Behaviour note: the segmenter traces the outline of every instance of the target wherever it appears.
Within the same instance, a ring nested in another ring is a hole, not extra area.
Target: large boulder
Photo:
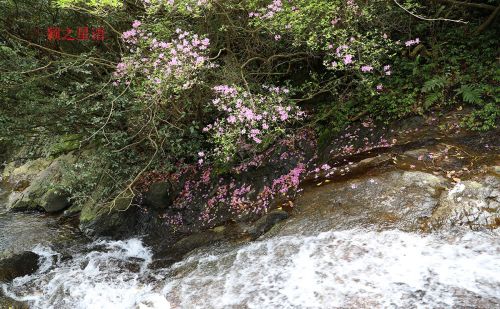
[[[22,165],[18,165],[17,162],[11,162],[7,164],[2,173],[2,178],[5,183],[15,191],[21,191],[28,187],[31,182],[44,170],[54,161],[50,158],[39,158],[35,160],[30,160]]]
[[[59,212],[67,208],[70,204],[70,195],[67,191],[59,189],[50,189],[40,198],[40,205],[46,212],[51,213]]]
[[[320,186],[314,186],[305,191],[303,195],[296,200],[296,212],[279,231],[279,235],[294,235],[304,227],[304,221],[309,222],[306,233],[319,233],[332,230],[371,227],[379,229],[398,229],[408,231],[416,231],[420,230],[423,220],[431,216],[434,209],[438,204],[441,191],[446,189],[448,183],[445,178],[428,173],[416,171],[406,171],[394,170],[371,177],[363,177],[342,182],[334,183],[322,182]],[[270,234],[274,233],[272,229]]]
[[[12,280],[17,277],[28,275],[32,274],[38,269],[39,265],[38,266],[39,256],[34,253],[29,251],[25,251],[0,260],[0,282],[7,282]]]
[[[140,209],[132,203],[132,197],[122,197],[117,199],[110,205],[102,205],[96,204],[90,201],[84,205],[80,214],[80,229],[86,234],[90,236],[97,236],[110,237],[116,239],[128,237],[138,233],[137,226],[140,214]]]
[[[35,174],[31,169],[27,168],[27,175],[36,174],[31,180],[28,186],[19,190],[15,190],[11,195],[7,204],[7,208],[14,211],[37,210],[41,209],[47,212],[57,212],[62,210],[69,206],[69,195],[66,191],[52,187],[55,184],[61,184],[62,177],[65,165],[74,163],[76,159],[72,154],[68,154],[59,157],[51,162],[44,170],[37,170]],[[12,175],[16,175],[13,171]]]

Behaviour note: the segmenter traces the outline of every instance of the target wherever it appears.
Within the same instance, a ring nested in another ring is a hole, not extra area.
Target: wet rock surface
[[[30,309],[29,304],[19,301],[13,299],[2,294],[2,292],[0,289],[0,308],[13,309]]]
[[[376,176],[350,180],[346,182],[326,184],[306,191],[296,202],[296,210],[280,231],[280,235],[293,234],[303,226],[303,220],[307,220],[313,228],[308,227],[306,232],[314,234],[334,229],[348,229],[356,227],[370,227],[378,229],[387,229],[396,228],[406,231],[414,231],[419,229],[422,220],[432,215],[433,210],[438,204],[438,199],[446,184],[446,180],[442,177],[431,174],[415,171],[391,171]]]
[[[274,210],[264,216],[255,222],[253,224],[249,230],[249,234],[255,239],[269,231],[273,227],[279,222],[286,220],[289,216],[287,212],[282,210]]]
[[[457,183],[449,190],[442,192],[437,207],[427,222],[431,228],[441,228],[459,226],[465,226],[471,229],[476,230],[484,228],[497,228],[500,224],[500,178],[493,176],[487,176],[483,177],[479,177],[474,180],[469,180]]]
[[[29,251],[25,251],[0,260],[0,282],[5,282],[10,281],[14,278],[32,274],[38,269],[39,257],[38,255],[34,253]]]

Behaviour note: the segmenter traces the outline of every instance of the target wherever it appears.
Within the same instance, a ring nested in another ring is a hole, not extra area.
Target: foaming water
[[[264,308],[375,308],[385,307],[416,308],[470,306],[475,307],[500,306],[500,244],[497,235],[468,234],[455,238],[423,237],[398,231],[372,232],[350,230],[324,233],[314,237],[284,237],[251,244],[235,251],[211,255],[194,256],[173,266],[173,271],[182,273],[182,277],[169,280],[163,291],[167,298],[184,308],[190,308],[194,303],[197,307],[222,308],[235,307]]]
[[[240,246],[222,246],[203,249],[166,269],[150,270],[151,251],[138,240],[93,243],[88,252],[75,256],[70,260],[56,262],[57,266],[44,267],[35,275],[16,279],[11,285],[4,285],[4,290],[9,296],[30,302],[33,308],[293,308],[493,308],[500,307],[500,233],[469,232],[460,236],[442,235],[425,236],[393,230],[378,232],[354,229],[328,232],[313,236],[288,236],[271,238]],[[58,254],[47,249],[37,248],[38,252],[44,252],[47,261],[53,261]]]
[[[152,286],[144,282],[147,268],[152,259],[152,254],[150,250],[144,247],[139,239],[131,239],[126,241],[98,241],[88,246],[89,252],[76,255],[71,260],[61,261],[61,256],[47,247],[37,247],[34,251],[42,256],[42,266],[35,274],[15,279],[9,286],[4,285],[3,290],[6,295],[21,301],[27,301],[31,308],[51,308],[55,309],[72,308],[162,308],[170,308],[169,304],[162,295],[156,294],[152,291]]]

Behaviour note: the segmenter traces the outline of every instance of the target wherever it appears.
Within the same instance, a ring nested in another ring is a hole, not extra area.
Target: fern
[[[481,97],[483,93],[483,87],[475,85],[467,84],[468,85],[463,85],[458,89],[456,91],[457,94],[461,96],[463,101],[470,104],[479,104],[483,103],[483,101]]]
[[[437,90],[442,89],[444,88],[447,82],[446,78],[441,76],[440,77],[436,77],[425,82],[423,87],[422,88],[422,92],[426,93],[433,92]]]
[[[424,103],[425,110],[426,109],[428,109],[435,103],[442,100],[443,98],[443,94],[440,92],[433,92],[426,96]]]

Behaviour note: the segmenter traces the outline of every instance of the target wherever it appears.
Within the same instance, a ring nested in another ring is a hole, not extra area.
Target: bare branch
[[[413,13],[403,6],[396,0],[393,0],[394,3],[406,12],[416,18],[427,21],[445,21],[466,24],[469,23],[461,20],[457,20],[442,18],[428,18],[417,15]]]

